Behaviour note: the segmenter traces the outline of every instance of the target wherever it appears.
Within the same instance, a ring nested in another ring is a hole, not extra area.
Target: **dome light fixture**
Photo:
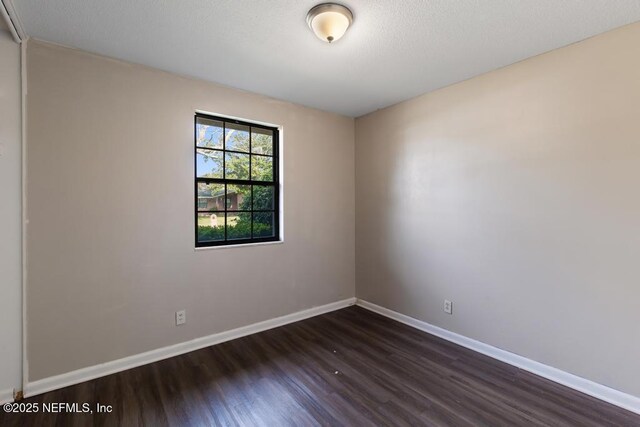
[[[353,14],[347,7],[333,3],[323,3],[312,8],[308,13],[306,19],[309,26],[318,38],[326,42],[331,43],[340,39],[345,33],[353,21]]]

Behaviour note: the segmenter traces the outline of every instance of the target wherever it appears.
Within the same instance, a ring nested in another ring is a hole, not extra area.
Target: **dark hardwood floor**
[[[82,426],[91,425],[154,426],[258,425],[262,426],[347,425],[519,426],[524,425],[569,426],[640,426],[639,416],[417,330],[356,307],[345,309],[173,358],[24,400],[25,403],[89,403],[94,410],[97,403],[113,406],[113,413],[73,414],[0,414],[0,426]]]

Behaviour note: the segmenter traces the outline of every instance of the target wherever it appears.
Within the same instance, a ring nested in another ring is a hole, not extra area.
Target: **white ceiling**
[[[305,17],[308,10],[321,1],[310,0],[14,0],[15,7],[28,35],[34,37],[165,70],[208,80],[313,107],[352,116],[358,116],[418,95],[586,38],[613,28],[640,20],[640,0],[343,0],[354,13],[354,25],[341,40],[331,45],[319,41],[306,26]]]

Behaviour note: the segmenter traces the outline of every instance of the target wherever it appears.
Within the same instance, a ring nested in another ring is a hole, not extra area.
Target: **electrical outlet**
[[[180,311],[175,312],[176,326],[178,326],[186,323],[186,310],[182,310]]]
[[[452,314],[452,308],[453,304],[452,301],[446,300],[444,300],[444,306],[443,308],[446,314]]]

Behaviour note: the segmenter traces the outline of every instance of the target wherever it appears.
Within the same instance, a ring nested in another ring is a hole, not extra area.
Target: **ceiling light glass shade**
[[[307,22],[310,27],[318,38],[326,42],[331,43],[340,39],[345,33],[353,21],[353,15],[349,9],[341,5],[330,3],[324,3],[316,6],[310,10],[307,16]]]

